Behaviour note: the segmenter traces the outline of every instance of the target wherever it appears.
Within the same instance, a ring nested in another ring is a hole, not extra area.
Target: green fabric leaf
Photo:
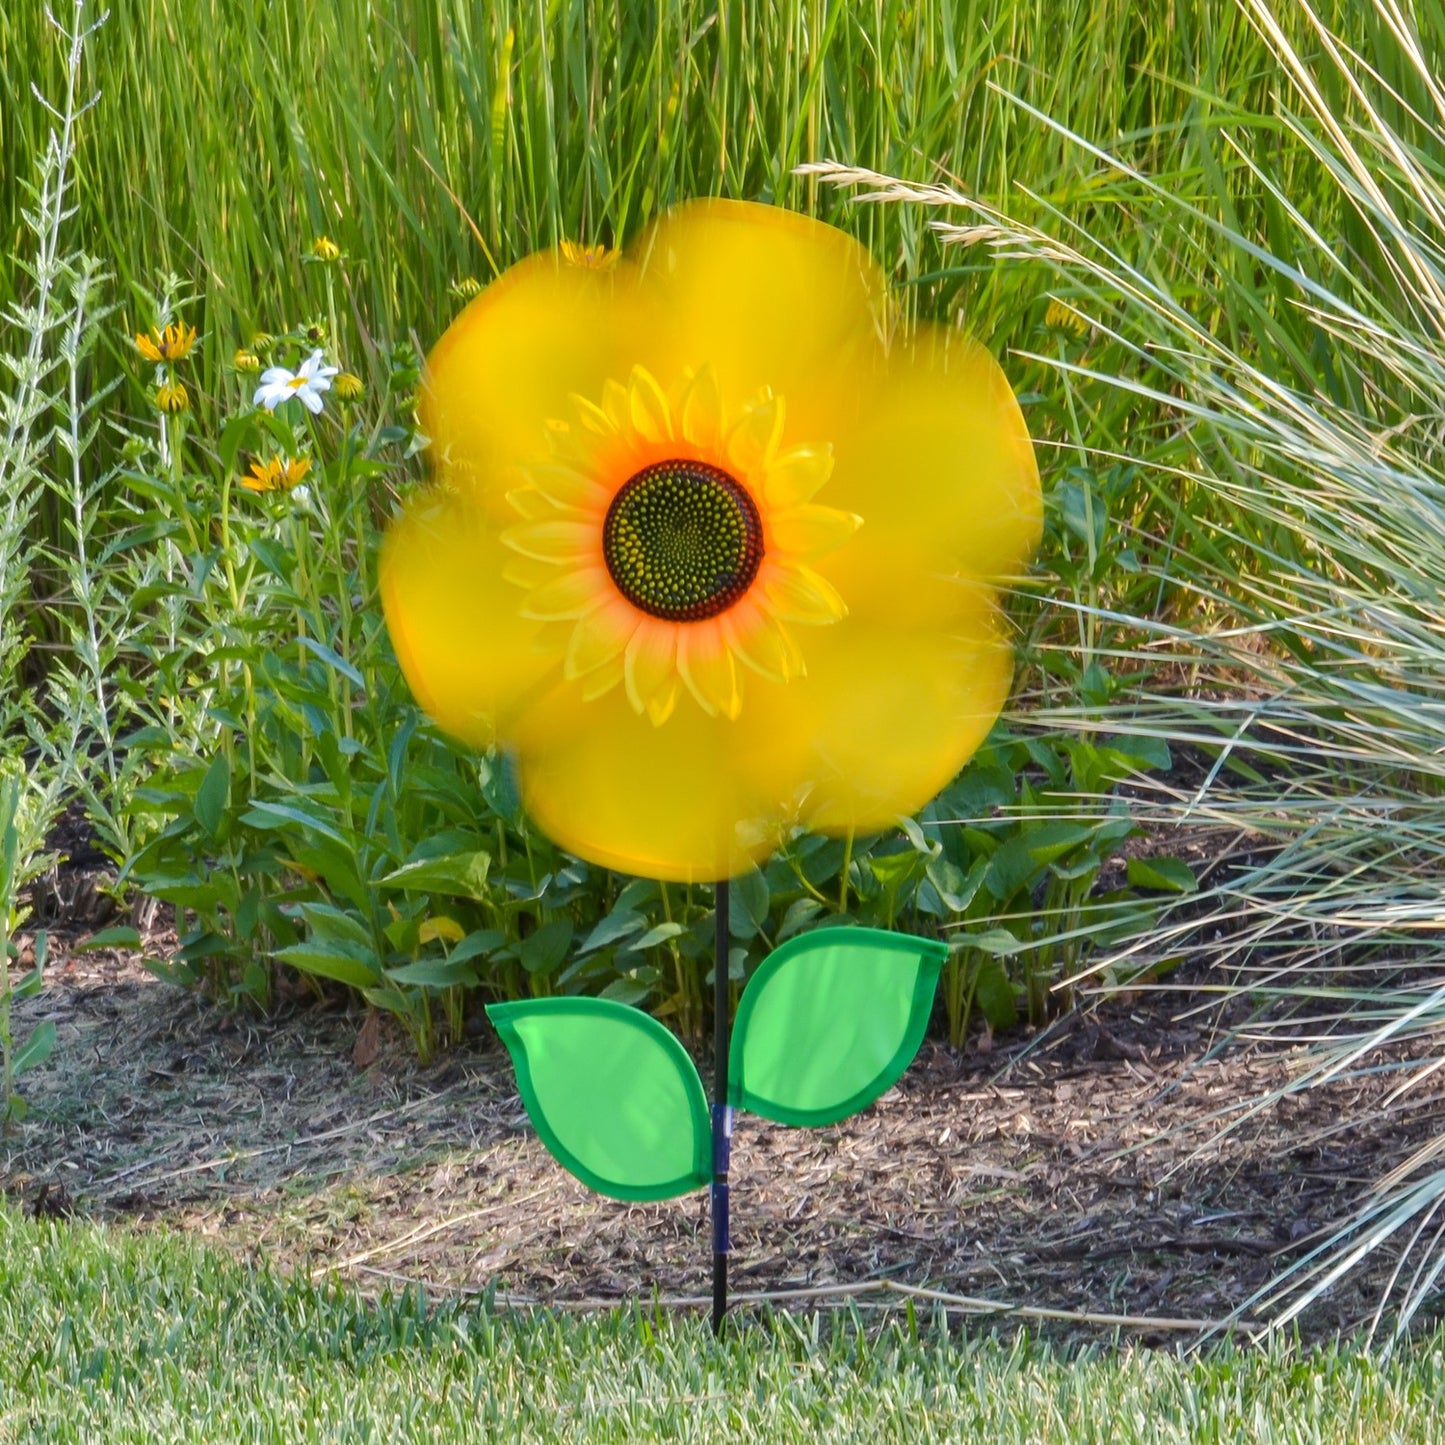
[[[488,1005],[487,1013],[511,1055],[524,1105],[541,1139],[561,1165],[594,1191],[626,1201],[671,1198],[707,1184],[711,1177],[711,1130],[707,1100],[695,1067],[678,1040],[660,1023],[638,1010],[610,1000],[580,997],[554,997]]]
[[[758,968],[740,998],[729,1057],[729,1104],[786,1124],[820,1126],[838,1122],[870,1104],[897,1081],[915,1056],[925,1030],[939,973],[948,948],[942,942],[873,929],[834,927],[799,935],[777,948]]]

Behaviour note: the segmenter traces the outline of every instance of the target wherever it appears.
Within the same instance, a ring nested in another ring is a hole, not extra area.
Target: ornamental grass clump
[[[1437,18],[1381,0],[1350,15],[1348,35],[1300,3],[1294,39],[1264,0],[1244,4],[1285,85],[1270,112],[1240,114],[1221,97],[1201,96],[1203,124],[1183,134],[1178,172],[1159,180],[1073,133],[1066,137],[1107,169],[1112,204],[1148,210],[1153,253],[1142,255],[1060,207],[1047,227],[1026,225],[951,187],[918,187],[833,165],[813,169],[880,199],[933,207],[941,235],[966,245],[987,225],[995,250],[1040,268],[1106,344],[1108,362],[1042,353],[1037,362],[1094,405],[1108,395],[1174,419],[1131,452],[1142,484],[1133,514],[1135,575],[1153,583],[1149,611],[1078,605],[1113,642],[1123,686],[1103,711],[1044,710],[1036,721],[1105,730],[1124,722],[1201,758],[1198,776],[1141,792],[1133,812],[1149,830],[1186,827],[1221,855],[1209,884],[1175,920],[1094,961],[1091,976],[1201,956],[1216,964],[1214,993],[1246,1006],[1242,1037],[1309,1045],[1292,1083],[1221,1126],[1229,1130],[1288,1094],[1379,1069],[1398,1075],[1388,1113],[1420,1122],[1445,1059],[1445,989],[1440,974],[1442,729],[1440,597],[1445,594],[1445,479],[1440,447],[1445,400],[1445,187],[1434,159],[1445,150],[1445,91],[1437,66],[1445,35]],[[1335,1281],[1384,1255],[1388,1282],[1372,1330],[1392,1303],[1397,1333],[1438,1305],[1445,1268],[1445,1175],[1440,1141],[1427,1136],[1363,1190],[1356,1214],[1320,1229],[1266,1291],[1241,1305],[1284,1324],[1326,1297]],[[1149,254],[1192,257],[1194,281],[1170,280]],[[1079,438],[1099,469],[1120,458]],[[1291,141],[1276,160],[1262,138],[1279,133]],[[1229,866],[1226,854],[1244,845],[1249,861]]]

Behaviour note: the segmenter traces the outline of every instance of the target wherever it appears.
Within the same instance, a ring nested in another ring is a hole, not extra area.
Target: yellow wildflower
[[[163,331],[153,328],[148,336],[138,332],[134,336],[134,345],[147,360],[157,363],[174,361],[184,358],[193,347],[197,334],[195,328],[177,324],[167,325]]]
[[[561,252],[563,257],[569,264],[593,269],[604,270],[610,268],[616,261],[620,254],[619,250],[611,249],[599,244],[584,247],[581,243],[564,240],[561,244]]]
[[[339,400],[346,402],[356,401],[363,393],[364,385],[361,379],[353,373],[347,372],[342,372],[334,379],[333,386]]]
[[[293,490],[307,475],[311,467],[311,459],[307,457],[290,458],[279,454],[264,460],[256,459],[251,462],[249,472],[238,480],[243,488],[258,493]]]
[[[1051,298],[1044,319],[1045,327],[1051,330],[1068,332],[1077,337],[1083,337],[1088,329],[1087,322],[1071,308],[1057,298]]]
[[[338,260],[341,254],[340,249],[329,237],[322,235],[317,238],[312,247],[312,255],[318,260],[325,262],[333,262]]]
[[[236,351],[233,358],[233,364],[236,370],[249,373],[259,371],[261,364],[259,356],[253,351],[242,348]]]

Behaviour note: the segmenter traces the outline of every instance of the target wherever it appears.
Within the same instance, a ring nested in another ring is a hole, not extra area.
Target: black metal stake
[[[714,1047],[715,1055],[714,1100],[711,1110],[713,1173],[710,1195],[713,1251],[713,1293],[712,1326],[715,1337],[720,1332],[727,1305],[727,1268],[729,1248],[729,1168],[733,1113],[727,1104],[730,1031],[728,978],[730,943],[728,880],[722,880],[715,885],[715,928]]]

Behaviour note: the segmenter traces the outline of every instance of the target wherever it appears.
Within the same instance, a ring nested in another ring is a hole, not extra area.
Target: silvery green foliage
[[[0,583],[0,696],[14,707],[16,674],[28,642],[17,611],[27,595],[29,569],[34,558],[29,525],[44,484],[44,461],[56,431],[54,416],[66,416],[66,404],[73,391],[67,377],[66,348],[76,355],[86,340],[86,321],[96,277],[94,264],[66,253],[62,245],[66,223],[77,210],[70,198],[77,121],[99,99],[78,100],[80,72],[86,42],[106,17],[86,25],[83,0],[77,0],[69,27],[51,15],[51,22],[68,45],[64,94],[58,105],[36,92],[36,98],[52,119],[44,151],[36,159],[36,179],[23,185],[30,202],[22,214],[33,244],[33,253],[15,260],[32,287],[29,299],[16,299],[0,317]],[[71,413],[72,437],[80,437],[81,419]]]

